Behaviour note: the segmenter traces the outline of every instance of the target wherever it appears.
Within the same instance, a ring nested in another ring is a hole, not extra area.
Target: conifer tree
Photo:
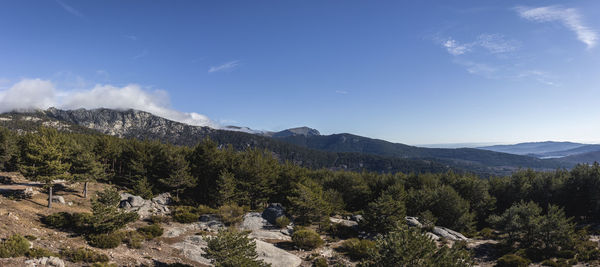
[[[91,151],[87,151],[79,146],[78,148],[74,149],[74,153],[72,154],[71,165],[70,173],[72,174],[75,181],[80,181],[84,182],[83,196],[87,199],[88,187],[88,183],[95,181],[102,178],[106,176],[105,170],[105,166],[98,161],[96,157]]]
[[[169,175],[167,178],[159,179],[160,182],[167,187],[175,191],[176,195],[176,199],[179,200],[179,196],[180,192],[196,184],[196,180],[190,173],[190,169],[189,165],[184,156],[183,153],[174,152],[169,155],[169,160],[168,164],[169,168]]]
[[[294,219],[303,224],[307,224],[315,221],[320,222],[324,217],[328,216],[331,210],[330,204],[326,202],[323,196],[323,191],[321,186],[315,182],[307,179],[302,183],[297,184],[292,196],[287,197],[291,204],[291,214],[297,217]]]
[[[52,208],[53,181],[59,179],[67,179],[71,176],[67,173],[70,167],[66,152],[66,139],[58,133],[57,130],[49,128],[40,128],[37,134],[29,134],[24,137],[22,141],[22,157],[20,169],[24,176],[30,179],[44,183],[49,190],[48,203],[48,208]]]
[[[256,242],[248,237],[248,233],[240,232],[236,230],[229,229],[220,231],[216,237],[209,238],[207,241],[207,245],[202,256],[211,260],[211,263],[218,267],[238,267],[242,266],[253,267],[266,267],[271,265],[261,260],[257,260],[258,256],[256,250]]]

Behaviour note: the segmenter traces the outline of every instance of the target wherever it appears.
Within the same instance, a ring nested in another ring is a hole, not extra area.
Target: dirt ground
[[[91,206],[90,199],[107,185],[93,183],[89,185],[88,194],[88,199],[83,198],[82,190],[83,185],[79,183],[69,184],[64,184],[65,189],[54,193],[58,196],[62,196],[67,204],[54,203],[51,209],[47,209],[47,195],[43,190],[41,184],[28,181],[16,173],[4,173],[0,172],[0,176],[8,176],[14,179],[12,184],[0,184],[0,238],[6,238],[16,234],[34,236],[38,239],[31,242],[33,247],[44,248],[56,253],[62,248],[76,248],[83,247],[90,248],[108,255],[111,262],[121,266],[159,266],[163,263],[183,263],[195,266],[202,266],[179,256],[179,252],[168,245],[162,237],[154,240],[144,242],[141,249],[129,249],[125,244],[113,249],[98,249],[88,246],[83,238],[74,234],[45,227],[40,221],[41,217],[57,212],[91,212]],[[39,193],[35,194],[32,199],[17,200],[7,197],[17,190],[22,190],[30,186]],[[0,259],[0,266],[24,266],[25,257],[10,259]],[[128,226],[130,231],[145,224],[145,222],[136,222]],[[89,264],[65,262],[66,266],[88,266]]]

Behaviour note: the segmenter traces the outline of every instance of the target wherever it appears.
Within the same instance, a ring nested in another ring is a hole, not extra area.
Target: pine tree
[[[124,212],[118,208],[121,199],[118,191],[112,188],[108,188],[103,191],[99,192],[97,198],[92,201],[92,207],[93,219],[91,220],[91,228],[94,233],[111,233],[123,227],[128,223],[132,222],[138,219],[138,214],[134,212]]]
[[[0,170],[9,169],[15,161],[17,152],[16,141],[16,137],[8,130],[4,128],[0,128]]]
[[[220,231],[216,237],[209,238],[207,241],[207,245],[202,256],[211,260],[211,263],[218,267],[238,267],[242,266],[249,267],[265,267],[271,265],[257,259],[256,245],[255,241],[249,238],[247,233],[243,232],[239,232],[236,230],[229,229]]]
[[[306,180],[302,183],[297,184],[292,196],[287,197],[291,204],[291,214],[297,217],[294,219],[303,224],[308,224],[314,222],[319,222],[324,218],[329,215],[331,208],[329,204],[325,200],[323,196],[323,191],[321,186],[312,180]]]
[[[106,176],[105,170],[105,166],[98,161],[95,155],[91,151],[87,151],[81,147],[77,147],[71,157],[71,166],[70,173],[72,174],[75,181],[80,181],[84,182],[84,188],[83,192],[84,198],[87,198],[88,188],[88,183],[101,179]]]
[[[71,176],[67,173],[70,167],[66,153],[66,139],[58,133],[55,129],[47,128],[40,128],[37,134],[29,134],[24,137],[22,141],[22,152],[20,169],[24,176],[36,181],[43,182],[49,190],[48,204],[48,208],[52,208],[52,203],[53,181],[59,179],[67,179]]]
[[[159,183],[160,182],[167,187],[175,191],[176,195],[176,198],[178,201],[180,192],[196,184],[196,180],[190,173],[190,168],[188,163],[182,153],[175,152],[170,154],[168,163],[169,169],[169,175],[167,178],[159,179]]]
[[[381,196],[373,202],[370,203],[365,211],[363,224],[366,229],[375,233],[386,233],[394,229],[398,224],[403,222],[406,212],[405,204],[403,200],[405,196],[404,189],[400,184],[396,184],[383,192]]]
[[[241,192],[237,189],[237,182],[235,178],[233,173],[225,170],[220,174],[218,182],[219,194],[219,205],[235,204],[239,204],[244,201],[247,197],[240,197]]]

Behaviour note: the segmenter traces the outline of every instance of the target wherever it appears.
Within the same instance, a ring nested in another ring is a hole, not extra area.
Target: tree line
[[[162,192],[172,192],[176,197],[178,205],[217,207],[225,205],[233,205],[250,209],[262,209],[268,203],[278,202],[287,207],[295,222],[302,224],[321,223],[331,215],[364,214],[363,228],[375,233],[386,233],[392,231],[405,215],[417,216],[435,225],[443,226],[466,233],[474,233],[489,226],[507,232],[512,243],[530,247],[541,246],[559,250],[567,245],[550,242],[558,238],[565,243],[565,234],[574,238],[574,224],[597,223],[600,218],[600,164],[578,165],[570,170],[560,169],[552,172],[518,171],[509,176],[483,179],[475,175],[448,171],[440,173],[391,173],[355,172],[324,169],[309,169],[290,162],[282,162],[270,151],[250,148],[236,151],[231,145],[221,144],[207,139],[192,147],[170,145],[154,141],[118,138],[105,135],[66,133],[47,128],[40,128],[34,133],[20,134],[0,128],[0,169],[21,172],[28,178],[44,182],[51,188],[52,181],[59,179],[86,182],[97,181],[114,184],[146,198]],[[559,232],[542,236],[530,234],[532,228]],[[532,224],[528,231],[523,229],[524,222],[515,226],[514,221],[525,220]]]

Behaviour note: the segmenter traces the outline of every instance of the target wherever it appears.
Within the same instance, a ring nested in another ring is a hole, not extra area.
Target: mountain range
[[[530,168],[538,170],[552,170],[558,168],[571,168],[575,163],[594,161],[600,154],[581,157],[582,152],[595,153],[594,147],[588,147],[584,144],[551,142],[524,144],[509,146],[493,146],[477,148],[458,148],[454,149],[418,147],[345,133],[321,136],[320,131],[306,127],[293,128],[277,132],[250,131],[246,128],[229,127],[225,129],[215,129],[207,127],[189,125],[159,117],[147,112],[133,110],[93,109],[62,110],[53,108],[31,112],[15,112],[0,114],[0,126],[21,132],[35,130],[38,126],[54,127],[60,130],[76,132],[107,134],[124,138],[135,138],[145,140],[158,140],[178,145],[193,146],[207,137],[220,144],[231,144],[235,149],[257,148],[270,150],[281,160],[312,168],[327,168],[384,172],[441,172],[451,170],[472,172],[483,176],[508,174],[520,168]],[[546,158],[559,152],[568,155],[560,159]]]

